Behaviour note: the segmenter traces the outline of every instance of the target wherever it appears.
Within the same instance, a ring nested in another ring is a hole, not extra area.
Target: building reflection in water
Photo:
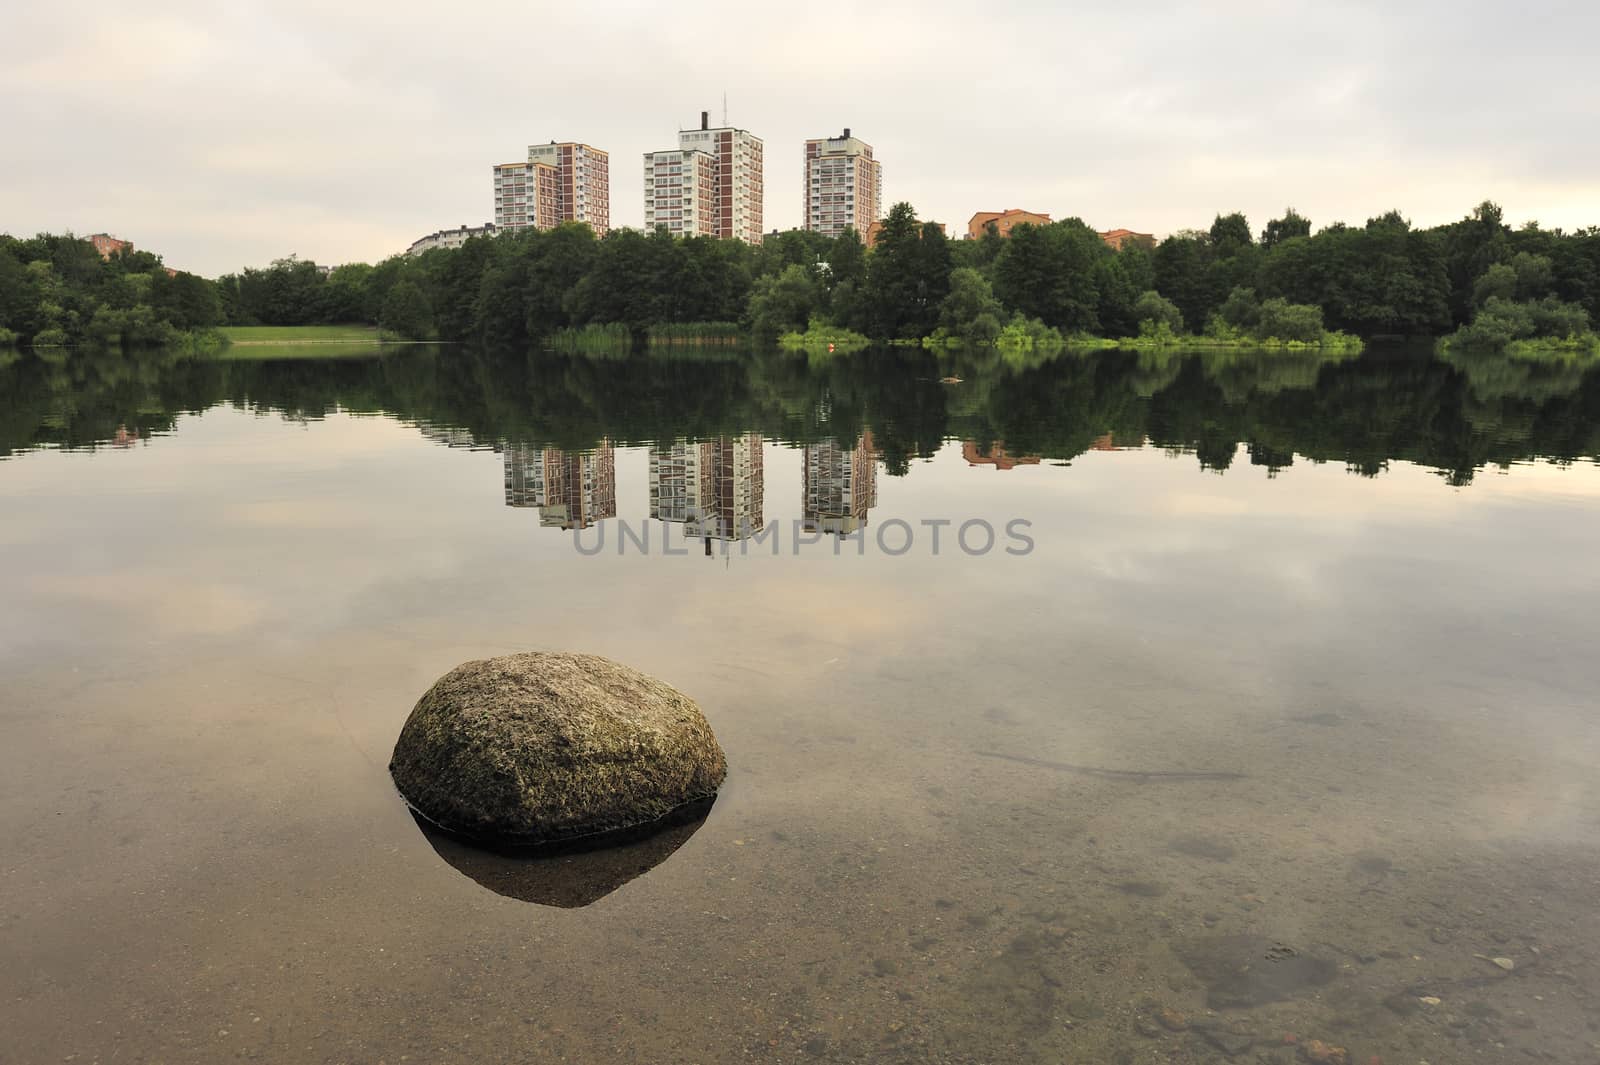
[[[665,522],[683,524],[683,537],[710,540],[743,540],[761,531],[764,523],[763,481],[763,437],[755,432],[736,436],[724,436],[701,442],[678,441],[667,447],[651,448],[649,455],[649,492],[650,516]]]
[[[599,447],[590,451],[570,452],[561,449],[506,445],[503,454],[506,505],[512,507],[537,507],[541,526],[568,530],[585,529],[602,519],[615,517],[617,513],[614,448],[609,441],[603,441]]]
[[[863,434],[848,448],[832,440],[807,446],[804,451],[803,506],[803,526],[806,531],[850,535],[866,525],[870,508],[876,504],[876,455],[870,431]]]
[[[1001,471],[1009,470],[1019,465],[1038,465],[1042,457],[1034,455],[1016,456],[1008,452],[1003,441],[994,441],[985,448],[974,440],[965,440],[962,445],[963,457],[970,466],[992,466]]]

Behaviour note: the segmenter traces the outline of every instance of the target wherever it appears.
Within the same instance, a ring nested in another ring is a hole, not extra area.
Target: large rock
[[[725,757],[701,711],[691,699],[666,684],[604,658],[585,654],[533,652],[465,663],[441,677],[419,701],[402,729],[389,769],[401,794],[417,813],[439,827],[481,843],[518,846],[572,842],[647,829],[686,805],[713,796],[726,774]]]

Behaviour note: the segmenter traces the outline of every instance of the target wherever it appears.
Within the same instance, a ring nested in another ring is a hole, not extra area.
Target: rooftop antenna
[[[727,95],[724,89],[723,96],[723,128],[729,128],[727,101]]]

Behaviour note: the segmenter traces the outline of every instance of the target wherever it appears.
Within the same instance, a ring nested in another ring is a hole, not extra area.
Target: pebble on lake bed
[[[1302,1051],[1308,1061],[1322,1065],[1346,1065],[1348,1054],[1346,1048],[1331,1045],[1321,1040],[1313,1039],[1302,1046]]]
[[[557,652],[532,652],[464,663],[445,675],[422,696],[401,731],[389,769],[401,794],[419,815],[441,828],[479,843],[522,846],[605,838],[612,834],[645,828],[714,795],[726,775],[726,759],[700,709],[689,697],[660,681],[599,656]]]

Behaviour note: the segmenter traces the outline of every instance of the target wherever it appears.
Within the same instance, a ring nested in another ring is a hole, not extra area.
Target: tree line
[[[219,284],[186,272],[168,272],[157,255],[138,250],[118,251],[104,259],[89,241],[68,235],[43,234],[24,240],[0,233],[0,345],[20,342],[40,346],[89,344],[137,347],[166,345],[224,323]]]
[[[1358,227],[1337,223],[1318,229],[1291,208],[1256,233],[1242,214],[1219,215],[1208,229],[1178,232],[1150,249],[1131,242],[1114,251],[1080,218],[1016,228],[1004,239],[992,227],[977,240],[949,240],[939,226],[920,222],[909,203],[893,206],[872,249],[852,230],[834,239],[798,230],[773,235],[760,244],[623,229],[598,238],[582,223],[469,240],[463,247],[329,269],[292,257],[207,282],[186,274],[167,280],[142,252],[100,263],[87,243],[66,237],[0,238],[0,327],[26,343],[74,343],[116,336],[131,344],[216,324],[284,325],[370,323],[401,337],[524,346],[565,330],[610,327],[639,338],[655,328],[685,336],[736,328],[767,338],[821,323],[877,340],[937,339],[983,345],[1008,334],[1165,340],[1200,335],[1222,342],[1243,338],[1314,342],[1331,330],[1362,336],[1450,336],[1465,346],[1498,348],[1530,338],[1587,337],[1600,315],[1600,228],[1574,232],[1505,224],[1500,207],[1486,202],[1458,222],[1421,230],[1393,211]]]

